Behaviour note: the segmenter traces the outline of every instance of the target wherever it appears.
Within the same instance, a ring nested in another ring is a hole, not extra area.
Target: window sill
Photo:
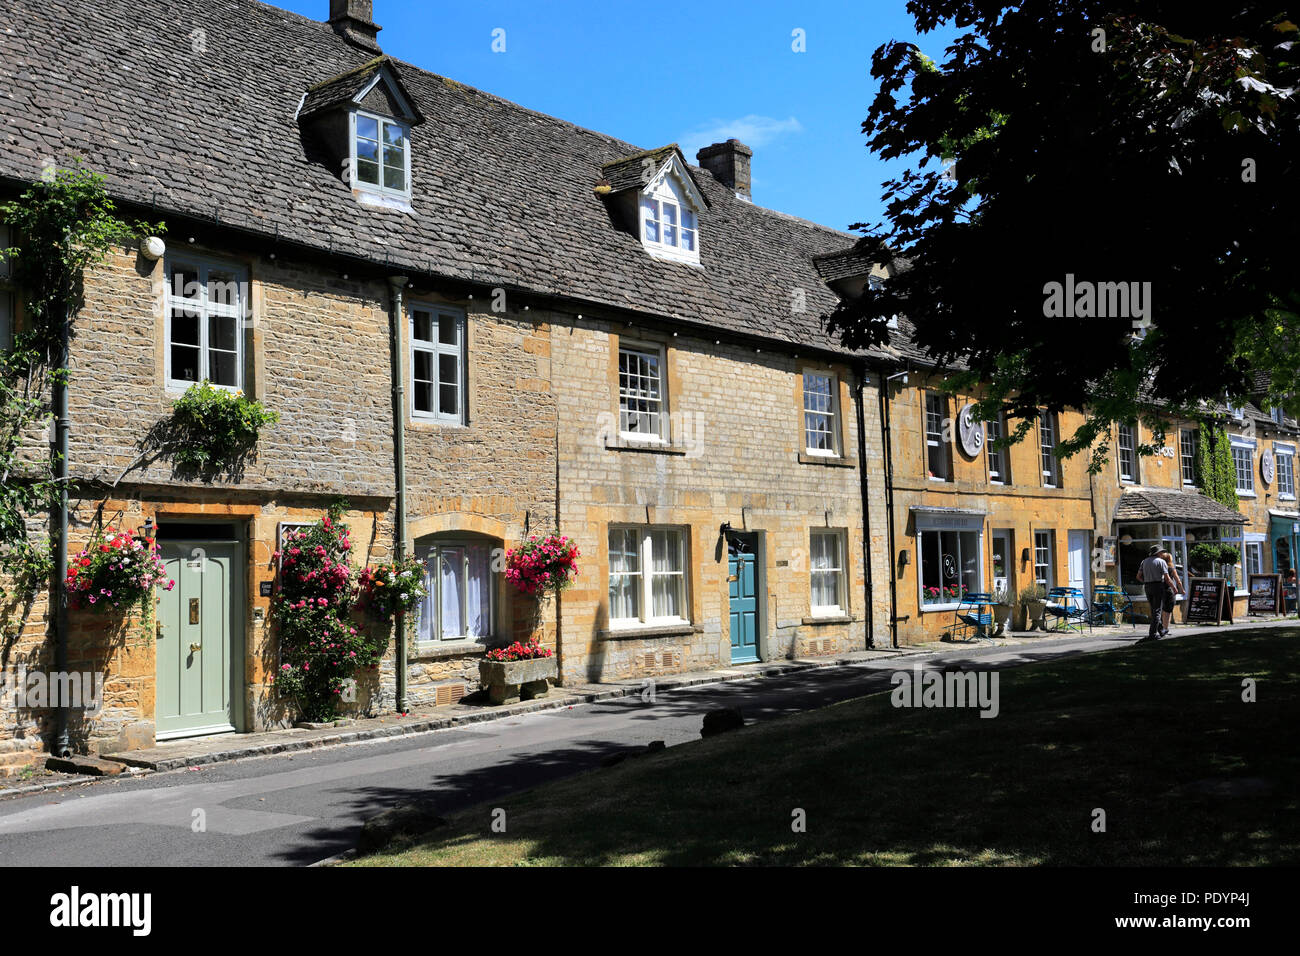
[[[679,624],[635,626],[608,628],[598,631],[598,638],[602,640],[630,640],[667,637],[686,636],[704,632],[703,628],[687,622]]]
[[[933,612],[949,612],[957,610],[961,605],[958,603],[946,603],[942,604],[925,604],[921,606],[920,610],[922,614]]]
[[[798,456],[798,461],[803,464],[811,464],[845,468],[853,468],[856,464],[854,460],[843,456],[810,454],[802,451]]]
[[[457,419],[442,419],[412,412],[407,419],[407,423],[412,426],[423,426],[441,428],[466,428],[465,421]]]
[[[1252,491],[1244,491],[1239,488],[1236,492],[1238,497],[1247,498],[1252,498],[1252,499],[1257,497],[1256,493]]]
[[[416,644],[410,657],[411,661],[426,661],[468,656],[481,656],[486,653],[487,647],[482,643],[476,640],[460,640],[441,642],[420,642]]]
[[[677,445],[667,442],[652,440],[638,441],[620,437],[606,437],[605,446],[606,450],[642,452],[684,456],[689,451],[684,445]]]
[[[801,620],[802,625],[810,626],[825,625],[840,625],[853,623],[855,619],[851,615],[839,613],[835,614],[823,615],[814,615],[806,617]]]

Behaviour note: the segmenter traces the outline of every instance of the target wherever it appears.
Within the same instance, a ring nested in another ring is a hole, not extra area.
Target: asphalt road
[[[76,787],[0,799],[0,866],[265,866],[310,864],[353,847],[363,820],[392,805],[416,798],[430,799],[444,813],[485,801],[497,801],[508,810],[508,796],[553,779],[596,768],[611,754],[660,739],[670,747],[697,740],[704,712],[723,706],[738,707],[750,721],[770,719],[891,688],[891,673],[912,666],[915,659],[893,658],[866,663],[659,693],[652,703],[636,697],[531,714],[427,734],[239,761],[200,768],[106,780]],[[967,662],[981,670],[1126,646],[1141,634],[1133,635],[1045,640],[1042,644],[958,649],[923,661],[928,668]]]

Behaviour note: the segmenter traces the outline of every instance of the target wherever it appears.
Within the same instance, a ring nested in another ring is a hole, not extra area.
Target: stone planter
[[[1047,629],[1045,619],[1046,600],[1032,600],[1026,602],[1022,602],[1022,606],[1025,610],[1027,621],[1022,630]]]
[[[495,706],[522,699],[528,700],[544,696],[549,692],[549,681],[557,677],[556,657],[552,656],[511,662],[481,661],[479,665],[481,683],[487,689],[489,702]]]
[[[993,612],[994,636],[1001,636],[1008,630],[1013,628],[1014,624],[1012,620],[1015,610],[1011,604],[1005,603],[995,603],[992,608]]]

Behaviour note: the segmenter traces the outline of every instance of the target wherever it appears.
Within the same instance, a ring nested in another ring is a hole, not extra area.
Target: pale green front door
[[[163,541],[161,550],[168,576],[177,583],[170,592],[160,591],[156,637],[157,682],[156,703],[156,734],[160,739],[237,730],[242,702],[243,589],[239,543]]]

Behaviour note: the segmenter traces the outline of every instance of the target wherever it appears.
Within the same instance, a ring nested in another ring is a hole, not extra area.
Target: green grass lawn
[[[976,710],[894,709],[885,693],[758,725],[560,781],[493,803],[507,811],[507,833],[491,833],[491,805],[451,815],[448,828],[352,864],[379,866],[500,865],[732,865],[839,864],[897,865],[1256,865],[1300,862],[1300,816],[1297,812],[1300,630],[1269,630],[1188,638],[1000,672],[1000,716],[981,720]],[[1180,791],[1181,786],[1205,778],[1264,778],[1274,789],[1264,796],[1208,797]],[[1244,677],[1258,681],[1258,703],[1242,702]],[[807,832],[791,832],[792,810],[806,811]],[[1093,808],[1106,810],[1106,833],[1092,832]]]

